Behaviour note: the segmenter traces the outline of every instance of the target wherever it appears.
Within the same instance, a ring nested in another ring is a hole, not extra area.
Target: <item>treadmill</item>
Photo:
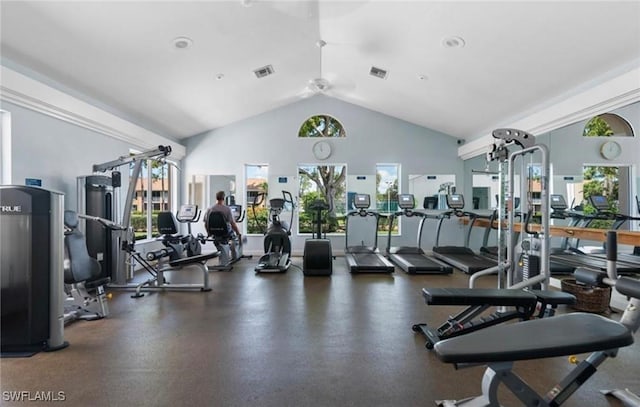
[[[394,271],[394,265],[388,260],[380,254],[377,248],[378,230],[380,216],[377,212],[369,210],[370,204],[370,196],[367,194],[356,194],[354,198],[354,205],[356,210],[348,212],[346,216],[345,235],[345,258],[351,273],[371,272],[376,273],[390,273]],[[349,246],[349,219],[356,216],[363,218],[371,217],[375,218],[374,242],[373,246],[366,246],[363,241],[361,245],[353,246]]]
[[[446,197],[447,205],[451,210],[444,213],[438,224],[436,242],[436,246],[433,247],[433,256],[467,274],[473,274],[479,271],[497,266],[497,261],[477,254],[473,250],[468,247],[470,238],[470,233],[474,223],[477,218],[477,214],[463,211],[465,203],[463,195],[459,194],[448,194]],[[464,246],[439,246],[439,241],[442,223],[444,219],[450,217],[452,214],[458,217],[469,216],[470,220]]]
[[[421,212],[413,210],[415,206],[414,194],[400,194],[398,197],[398,205],[401,210],[394,213],[390,216],[388,237],[387,244],[387,255],[390,260],[408,274],[450,274],[453,270],[451,266],[425,254],[421,247],[421,240],[424,223],[429,217],[439,219],[441,216],[434,216]],[[402,216],[409,218],[416,217],[420,218],[417,235],[417,246],[409,246],[391,247],[391,236],[395,218]]]
[[[568,246],[568,239],[564,239],[561,248],[556,248],[551,250],[550,259],[553,263],[577,268],[584,267],[602,271],[607,271],[607,262],[606,258],[595,255],[588,255],[575,248]],[[566,217],[573,217],[578,220],[571,222],[569,226],[578,227],[588,227],[593,221],[598,219],[615,221],[610,230],[617,230],[630,218],[608,212],[608,203],[605,197],[597,195],[589,196],[591,204],[599,211],[594,215],[579,215],[567,213]],[[621,260],[616,263],[617,271],[621,274],[633,274],[640,273],[640,269],[638,263]],[[551,195],[551,206],[555,213],[559,214],[554,216],[559,218],[567,206],[563,196],[561,195]]]

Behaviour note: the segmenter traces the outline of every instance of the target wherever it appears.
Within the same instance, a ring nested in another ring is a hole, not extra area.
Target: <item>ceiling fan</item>
[[[323,40],[321,39],[316,42],[316,45],[319,49],[319,76],[315,78],[309,80],[305,89],[303,90],[302,95],[303,98],[312,96],[318,94],[322,94],[326,92],[331,88],[331,84],[327,79],[322,76],[322,60],[323,54],[322,49],[328,44]]]
[[[304,98],[320,94],[331,94],[336,87],[339,87],[341,91],[350,90],[355,87],[353,84],[341,83],[331,80],[324,75],[322,70],[323,64],[323,49],[328,43],[320,38],[315,44],[319,49],[319,76],[308,81],[307,85],[300,95]]]

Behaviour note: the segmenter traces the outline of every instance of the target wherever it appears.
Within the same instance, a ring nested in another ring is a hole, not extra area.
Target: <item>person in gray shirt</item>
[[[216,194],[216,198],[217,202],[207,210],[204,219],[205,225],[205,229],[210,213],[215,212],[219,212],[223,214],[223,216],[227,223],[229,233],[230,235],[232,231],[236,233],[238,239],[241,239],[241,234],[238,226],[236,223],[233,215],[230,208],[224,204],[225,195],[224,191],[218,191]]]

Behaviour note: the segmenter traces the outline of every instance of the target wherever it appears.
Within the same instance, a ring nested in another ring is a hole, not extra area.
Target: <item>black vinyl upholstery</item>
[[[160,212],[157,216],[157,222],[158,232],[162,235],[173,235],[178,233],[176,222],[174,216],[172,212]]]
[[[211,211],[207,219],[206,227],[208,236],[211,236],[217,242],[225,243],[231,236],[229,233],[229,228],[227,223],[224,217],[223,213],[215,211]]]
[[[79,220],[76,212],[68,210],[64,212],[64,224],[69,230],[65,235],[64,239],[65,249],[68,260],[64,272],[64,282],[67,284],[73,284],[99,278],[101,274],[101,267],[97,260],[91,257],[88,252],[85,237],[78,229]]]
[[[574,313],[553,317],[495,326],[435,343],[434,348],[439,359],[447,363],[491,363],[534,359],[563,356],[620,348],[634,343],[632,333],[622,324],[599,315],[583,313]]]
[[[504,306],[520,306],[535,305],[537,299],[534,294],[521,290],[469,288],[423,288],[422,293],[426,303],[429,305],[481,305]]]

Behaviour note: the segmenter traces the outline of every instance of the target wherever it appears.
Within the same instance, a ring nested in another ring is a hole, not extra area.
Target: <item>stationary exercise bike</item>
[[[243,255],[243,239],[240,239],[237,234],[230,230],[228,223],[221,212],[212,211],[206,220],[207,240],[211,240],[219,252],[219,264],[214,266],[208,266],[208,270],[230,271],[235,263],[239,261],[243,258],[252,258],[252,255]],[[236,205],[234,201],[227,201],[227,205],[230,209],[236,224],[241,223],[245,217],[245,212],[242,208],[242,205]]]
[[[330,240],[322,237],[322,211],[326,211],[331,210],[329,206],[324,200],[318,199],[311,204],[308,209],[315,212],[314,222],[315,230],[311,239],[306,240],[304,249],[303,260],[303,274],[306,276],[324,276],[332,274],[332,266],[333,262],[332,249]]]
[[[292,195],[287,191],[282,191],[284,198],[274,198],[269,200],[269,219],[265,225],[264,249],[265,253],[260,259],[258,264],[255,268],[255,273],[272,272],[286,272],[289,268],[291,264],[291,255],[290,226],[293,221],[293,213],[295,206]],[[266,198],[266,193],[260,193],[254,197],[252,205],[252,212],[257,225],[259,221],[256,214],[256,207],[260,206]],[[289,223],[280,220],[280,215],[288,202],[291,206],[291,218]]]

